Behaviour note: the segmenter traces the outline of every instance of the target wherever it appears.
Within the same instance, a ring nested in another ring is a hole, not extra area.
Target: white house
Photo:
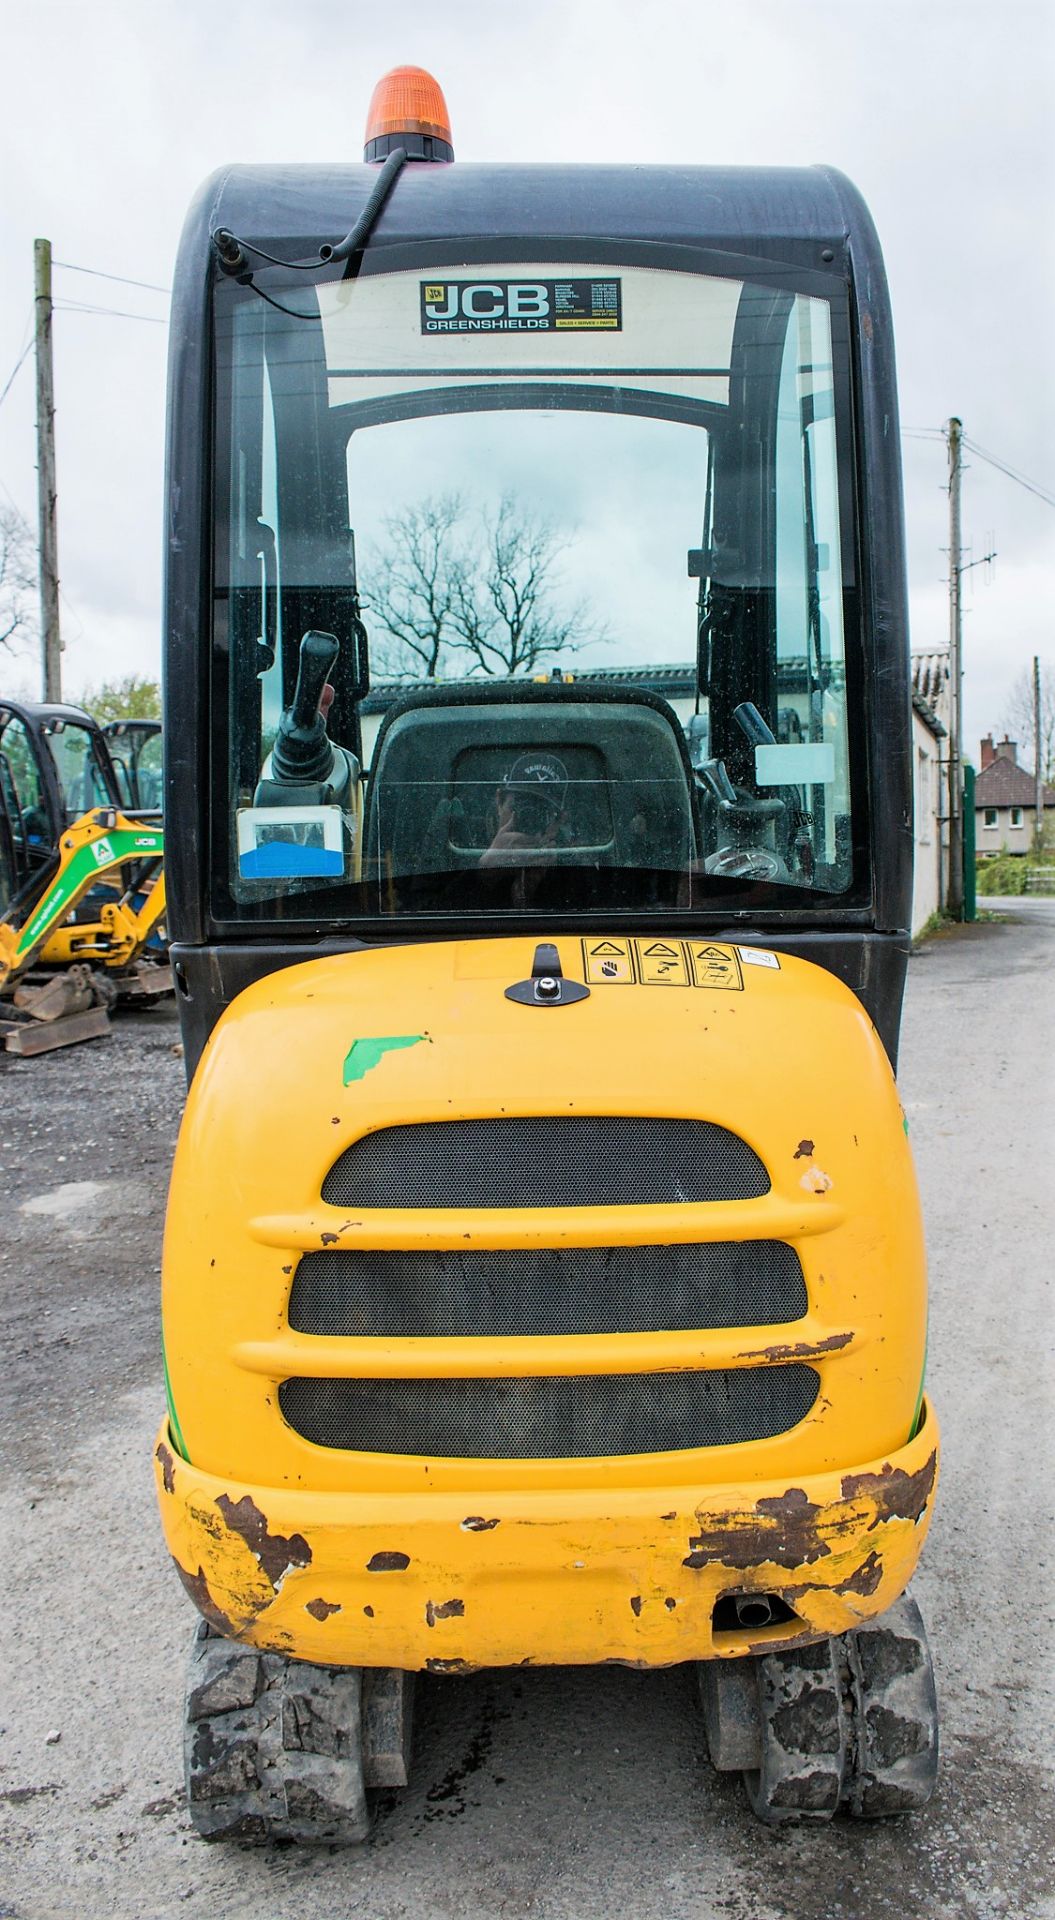
[[[943,843],[942,806],[944,762],[942,743],[947,736],[945,727],[925,698],[914,690],[912,701],[914,835],[914,870],[911,929],[914,938],[938,908],[942,897],[944,864],[947,855]]]

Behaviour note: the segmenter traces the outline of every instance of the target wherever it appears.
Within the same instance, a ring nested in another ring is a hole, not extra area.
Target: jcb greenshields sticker
[[[425,334],[517,333],[575,330],[621,330],[621,281],[616,278],[599,279],[468,281],[433,280],[420,283],[421,331]]]

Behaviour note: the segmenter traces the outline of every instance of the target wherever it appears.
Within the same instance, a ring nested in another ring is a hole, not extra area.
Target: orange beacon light
[[[368,162],[382,160],[397,147],[403,147],[409,160],[449,162],[454,160],[448,110],[440,84],[427,72],[416,66],[402,66],[393,69],[379,80],[374,90],[368,110],[363,158]]]

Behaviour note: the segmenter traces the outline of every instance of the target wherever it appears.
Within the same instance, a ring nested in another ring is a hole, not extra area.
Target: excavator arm
[[[0,921],[0,989],[6,988],[38,959],[49,965],[67,965],[75,961],[96,960],[109,969],[127,968],[158,926],[165,911],[165,885],[161,866],[164,844],[163,827],[109,807],[89,811],[61,834],[57,866],[49,868],[40,896],[26,903],[24,899]],[[147,862],[157,869],[139,906],[125,892],[102,904],[95,920],[70,924],[69,916],[100,879],[128,864]]]

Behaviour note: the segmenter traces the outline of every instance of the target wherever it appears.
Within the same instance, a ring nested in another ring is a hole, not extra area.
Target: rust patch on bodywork
[[[467,1516],[461,1523],[462,1530],[477,1532],[490,1531],[497,1527],[500,1523],[498,1518],[486,1518],[478,1516]]]
[[[809,1139],[804,1139],[799,1142],[797,1147],[793,1156],[794,1159],[805,1158],[812,1159],[815,1149],[815,1143]]]
[[[825,1510],[811,1501],[803,1488],[790,1488],[785,1494],[761,1499],[753,1510],[716,1516],[704,1532],[689,1539],[689,1552],[682,1565],[697,1570],[717,1562],[742,1570],[766,1561],[791,1569],[831,1553],[829,1544],[819,1536],[818,1519]]]
[[[174,1559],[174,1565],[186,1590],[201,1614],[216,1631],[226,1637],[237,1637],[236,1630],[230,1619],[213,1599],[203,1570],[200,1565],[195,1575],[190,1574]]]
[[[410,1566],[410,1555],[399,1551],[378,1551],[373,1554],[367,1564],[366,1571],[373,1572],[405,1571]]]
[[[768,1363],[778,1363],[812,1358],[841,1350],[853,1342],[854,1335],[852,1330],[833,1334],[814,1342],[806,1341],[778,1344],[748,1353],[746,1359]]]
[[[163,1441],[158,1443],[155,1456],[161,1466],[164,1491],[168,1494],[174,1493],[174,1459],[170,1450]]]
[[[332,1614],[339,1613],[342,1609],[340,1603],[330,1603],[319,1597],[305,1603],[305,1610],[317,1620],[321,1622]]]
[[[643,1603],[642,1596],[635,1595],[630,1597],[630,1605],[632,1610],[636,1617],[640,1617]]]
[[[263,1573],[276,1593],[288,1571],[295,1567],[301,1568],[310,1564],[312,1557],[311,1550],[302,1535],[295,1534],[287,1538],[268,1531],[266,1518],[248,1494],[236,1503],[225,1494],[218,1497],[215,1503],[229,1529],[240,1537],[255,1556]]]
[[[833,1587],[832,1591],[839,1594],[853,1593],[865,1597],[871,1597],[877,1590],[883,1577],[883,1562],[873,1549],[855,1572]]]
[[[917,1473],[910,1474],[887,1463],[878,1474],[868,1473],[844,1475],[841,1485],[843,1497],[849,1500],[867,1498],[874,1500],[878,1509],[872,1527],[890,1518],[901,1518],[916,1522],[926,1506],[936,1481],[937,1453],[933,1452]]]
[[[461,1598],[453,1598],[443,1603],[435,1604],[431,1599],[426,1603],[425,1616],[427,1624],[430,1628],[434,1626],[437,1620],[464,1616],[465,1609],[464,1602]]]
[[[701,1517],[702,1531],[688,1540],[689,1552],[682,1565],[698,1571],[716,1562],[739,1570],[769,1563],[791,1570],[848,1550],[854,1539],[895,1519],[917,1523],[930,1497],[938,1469],[936,1452],[913,1474],[887,1463],[879,1471],[843,1475],[840,1501],[817,1505],[801,1487],[791,1487],[783,1495],[761,1498],[753,1508]],[[839,1585],[832,1581],[829,1590],[868,1596],[876,1591],[882,1577],[881,1558],[873,1552]]]
[[[428,1658],[425,1663],[426,1671],[438,1674],[463,1674],[470,1673],[476,1670],[473,1663],[460,1659]],[[527,1663],[522,1661],[522,1665]]]

